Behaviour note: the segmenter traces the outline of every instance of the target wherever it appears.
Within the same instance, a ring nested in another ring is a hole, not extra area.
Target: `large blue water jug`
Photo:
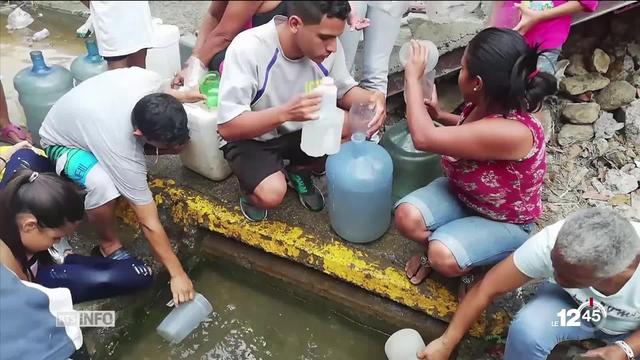
[[[373,241],[379,238],[388,230],[391,220],[393,166],[391,158],[383,148],[375,143],[358,139],[354,136],[351,141],[341,145],[340,151],[336,154],[328,157],[326,167],[328,186],[330,222],[335,232],[345,240],[356,243],[365,243]]]
[[[76,82],[76,85],[91,77],[107,71],[107,63],[99,53],[95,39],[87,39],[85,43],[87,50],[87,55],[83,56],[78,56],[72,63],[70,67],[71,72]]]
[[[56,101],[73,87],[73,78],[70,71],[61,66],[57,65],[47,66],[41,51],[31,51],[30,56],[34,66],[23,69],[17,73],[13,80],[14,86],[19,94],[19,101],[23,108],[27,119],[27,126],[33,137],[34,144],[39,145],[39,129],[45,117],[50,109]]]

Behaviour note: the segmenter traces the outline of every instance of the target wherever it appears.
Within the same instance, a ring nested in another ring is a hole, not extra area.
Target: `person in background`
[[[360,39],[360,28],[364,29],[363,77],[360,85],[366,89],[377,90],[387,95],[389,58],[400,30],[402,16],[408,9],[409,1],[349,1],[351,8],[351,12],[349,16],[348,26],[340,37],[344,52],[348,71],[353,72],[354,61]]]
[[[209,8],[203,19],[199,29],[196,43],[192,55],[187,62],[186,67],[197,67],[201,69],[201,73],[205,72],[207,67],[210,70],[222,71],[222,65],[227,48],[236,35],[248,28],[260,26],[269,22],[274,16],[279,15],[287,16],[287,7],[284,1],[211,1]],[[172,86],[178,87],[184,84],[185,73],[189,70],[185,68],[175,77]]]
[[[418,353],[419,359],[434,360],[446,360],[472,324],[493,301],[504,294],[517,289],[533,279],[546,279],[533,299],[522,308],[510,325],[505,349],[504,360],[544,360],[559,342],[573,340],[598,339],[608,342],[606,346],[591,350],[582,356],[586,359],[627,360],[640,359],[640,223],[630,222],[612,210],[593,208],[579,211],[539,232],[527,241],[510,256],[491,269],[463,300],[444,334]],[[593,308],[588,321],[581,312],[577,317],[562,318],[563,311],[570,313],[582,305]]]
[[[193,299],[194,292],[192,283],[172,249],[167,235],[159,219],[156,205],[148,185],[145,154],[154,155],[179,153],[190,139],[186,113],[181,102],[193,102],[205,98],[198,91],[184,92],[164,88],[162,77],[152,71],[135,67],[108,71],[88,79],[68,92],[55,103],[47,115],[40,130],[41,142],[48,156],[55,165],[56,172],[69,178],[87,191],[85,206],[89,220],[96,230],[100,243],[91,254],[119,260],[132,258],[130,254],[124,249],[116,231],[116,200],[122,195],[131,206],[153,251],[170,274],[173,300],[177,304]]]
[[[8,113],[8,108],[1,80],[0,81],[0,141],[5,142],[10,144],[14,144],[18,143],[22,141],[26,141],[30,142],[32,141],[30,133],[21,127],[14,124],[10,121]]]
[[[92,22],[100,55],[106,59],[109,70],[134,66],[145,68],[147,49],[152,47],[153,29],[152,19],[148,1],[93,1],[82,1],[90,10]]]
[[[385,118],[385,95],[378,91],[369,91],[359,87],[346,69],[343,51],[338,39],[344,29],[350,9],[348,1],[287,1],[289,17],[277,16],[268,24],[242,32],[233,40],[226,53],[225,66],[220,85],[221,102],[218,111],[218,132],[221,137],[221,148],[240,184],[241,191],[240,206],[245,217],[253,222],[266,219],[268,209],[277,207],[283,201],[288,184],[296,189],[303,206],[315,212],[324,209],[324,196],[311,179],[311,168],[323,159],[308,156],[300,148],[303,121],[315,119],[320,108],[321,95],[315,92],[306,92],[326,76],[333,78],[337,89],[338,107],[348,110],[356,102],[375,104],[376,113],[370,125],[370,135],[379,129]],[[285,167],[284,159],[292,161]],[[348,130],[348,120],[344,127]]]
[[[520,246],[530,235],[543,209],[541,195],[546,167],[545,144],[542,126],[530,113],[539,108],[544,97],[555,93],[557,86],[554,76],[536,71],[538,52],[529,46],[518,32],[509,29],[487,28],[476,35],[469,43],[463,55],[458,83],[466,105],[461,116],[440,111],[436,91],[426,107],[421,83],[428,49],[418,42],[412,39],[410,60],[405,69],[405,93],[409,131],[416,149],[442,155],[442,164],[445,176],[408,195],[396,204],[395,217],[396,228],[404,236],[424,246],[425,250],[408,261],[405,268],[406,274],[413,284],[420,284],[433,269],[448,277],[467,275],[462,278],[459,296],[463,296],[474,278],[469,272],[475,268],[496,263]],[[435,127],[434,120],[446,126]]]
[[[567,39],[570,32],[571,22],[571,15],[584,11],[594,12],[598,5],[598,1],[591,1],[587,0],[573,1],[559,0],[561,1],[523,1],[518,3],[513,2],[520,12],[521,16],[520,20],[514,29],[522,34],[531,47],[538,46],[543,52],[538,61],[538,69],[554,75],[556,71],[556,64],[563,45]]]

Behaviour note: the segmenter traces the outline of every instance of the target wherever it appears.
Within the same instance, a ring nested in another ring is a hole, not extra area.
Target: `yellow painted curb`
[[[299,227],[294,227],[278,221],[249,222],[242,215],[239,210],[231,211],[226,207],[200,195],[193,191],[176,186],[175,181],[171,180],[156,179],[149,183],[155,194],[155,199],[158,204],[170,204],[169,209],[174,222],[186,229],[195,226],[201,227],[263,250],[269,253],[296,261],[409,307],[423,312],[432,317],[445,320],[450,319],[457,307],[456,298],[450,291],[437,282],[427,279],[426,284],[426,295],[408,281],[404,273],[397,267],[382,267],[374,261],[369,261],[367,254],[347,246],[341,241],[320,241]],[[503,335],[508,325],[509,317],[503,310],[491,315],[489,319],[484,318],[475,324],[470,332],[471,336]],[[135,217],[131,210],[121,206],[118,212],[127,224],[136,224]]]

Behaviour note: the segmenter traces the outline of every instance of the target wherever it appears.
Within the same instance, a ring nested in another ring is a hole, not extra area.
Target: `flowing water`
[[[129,360],[160,359],[223,359],[233,360],[256,359],[300,360],[305,359],[358,360],[385,360],[384,344],[388,335],[350,320],[340,315],[337,309],[311,294],[301,296],[299,291],[294,293],[282,282],[226,262],[212,261],[200,267],[192,274],[196,289],[212,303],[215,312],[179,345],[169,345],[155,332],[155,328],[171,310],[164,305],[170,297],[168,293],[158,299],[143,323],[130,330],[129,335],[122,339],[111,359]]]

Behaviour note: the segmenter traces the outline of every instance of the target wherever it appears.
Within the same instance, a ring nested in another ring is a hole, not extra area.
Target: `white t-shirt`
[[[577,289],[565,289],[572,297],[578,305],[588,302],[590,298],[603,305],[607,312],[607,316],[602,325],[602,331],[611,335],[625,334],[640,329],[640,266],[627,283],[615,294],[607,296],[602,294],[593,288]],[[514,263],[520,271],[531,278],[540,279],[547,279],[554,283],[553,270],[551,258],[551,252],[554,246],[558,234],[564,222],[564,220],[547,227],[529,239],[519,248],[514,252]],[[640,235],[640,223],[631,222],[635,229]]]
[[[127,55],[134,53],[144,48],[152,48],[153,24],[148,1],[90,1],[90,10],[95,31],[96,39],[100,55],[108,57]]]
[[[347,70],[342,46],[337,42],[337,51],[318,64],[305,57],[294,60],[285,57],[280,44],[276,25],[287,20],[282,16],[276,16],[273,20],[264,25],[244,31],[237,35],[226,51],[224,66],[219,90],[220,96],[220,103],[218,111],[218,124],[229,122],[246,111],[260,111],[284,104],[296,96],[307,92],[310,86],[326,76],[332,77],[338,90],[338,100],[357,84]],[[302,129],[303,122],[289,122],[255,139],[261,141],[266,141]],[[221,146],[227,144],[221,139]]]
[[[131,113],[136,103],[144,96],[161,91],[165,85],[159,75],[149,70],[133,67],[113,70],[95,76],[83,82],[68,92],[56,102],[47,115],[40,130],[42,147],[57,145],[87,150],[94,155],[113,181],[120,194],[137,205],[145,205],[154,201],[147,182],[147,173],[143,143],[133,136],[134,129],[131,120]]]

